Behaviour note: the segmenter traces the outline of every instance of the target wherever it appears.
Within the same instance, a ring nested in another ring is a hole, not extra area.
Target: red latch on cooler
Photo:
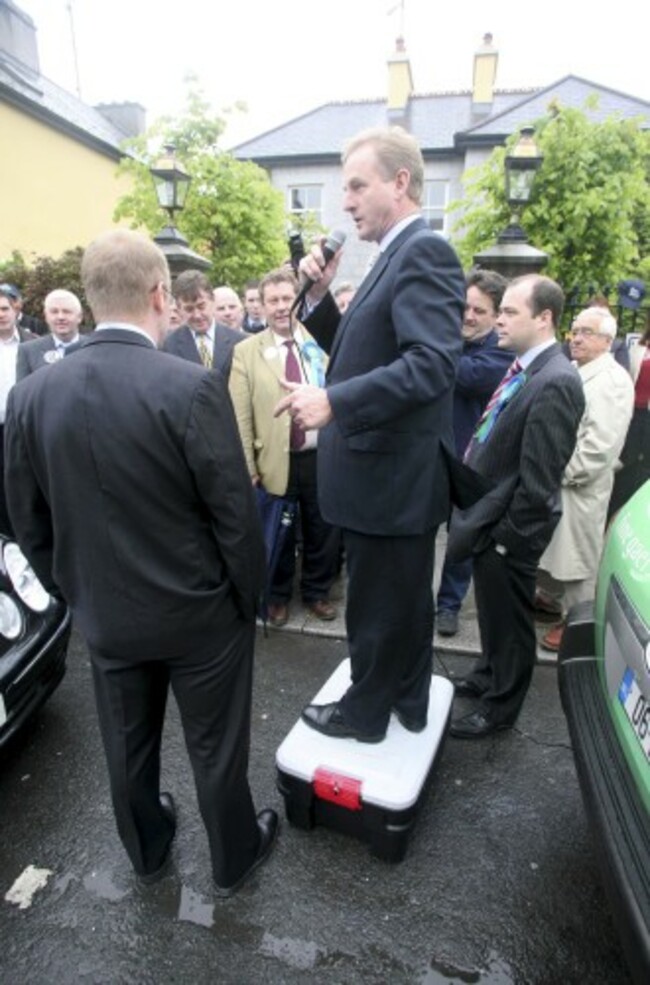
[[[362,807],[361,798],[361,781],[344,775],[338,774],[319,766],[314,772],[313,787],[315,795],[322,800],[331,802],[349,810],[360,811]]]

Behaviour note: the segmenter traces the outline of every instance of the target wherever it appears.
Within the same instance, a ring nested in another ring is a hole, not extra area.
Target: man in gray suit
[[[81,303],[75,294],[67,290],[56,289],[47,295],[44,302],[44,315],[50,334],[32,341],[26,342],[18,349],[16,368],[16,380],[21,380],[36,370],[52,364],[67,355],[77,350],[84,343],[78,331],[83,316]]]
[[[504,294],[496,324],[500,347],[512,349],[518,356],[483,411],[465,455],[465,462],[493,484],[493,489],[473,506],[453,516],[449,535],[448,556],[455,560],[474,555],[474,579],[482,654],[470,675],[455,682],[457,694],[478,699],[475,710],[451,722],[451,734],[461,738],[478,738],[514,724],[529,686],[537,653],[533,611],[537,564],[561,515],[560,489],[563,472],[573,452],[585,402],[580,376],[563,354],[555,338],[565,299],[559,286],[549,278],[533,275],[514,279]]]
[[[162,349],[166,352],[220,371],[227,380],[229,376],[234,346],[248,336],[244,333],[217,322],[215,316],[216,306],[212,288],[206,276],[198,270],[188,270],[179,275],[174,286],[174,293],[180,316],[185,323],[165,337]]]

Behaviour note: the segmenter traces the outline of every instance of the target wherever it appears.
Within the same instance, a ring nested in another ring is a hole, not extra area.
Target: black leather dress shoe
[[[161,864],[157,869],[150,873],[142,874],[138,876],[141,883],[146,886],[151,885],[161,880],[168,870],[171,859],[171,846],[176,828],[176,813],[174,801],[172,795],[168,792],[162,792],[159,797],[161,809],[163,813],[172,825],[172,832],[166,853]]]
[[[496,731],[511,728],[510,724],[504,723],[497,723],[480,711],[475,711],[470,714],[454,720],[451,725],[449,731],[452,736],[466,739],[481,738],[490,734]]]
[[[229,898],[235,894],[251,876],[258,867],[264,863],[269,856],[274,846],[279,826],[279,820],[277,812],[271,809],[264,809],[257,816],[257,821],[260,837],[259,847],[255,859],[251,865],[235,883],[228,887],[222,887],[215,883],[216,894],[221,898]]]
[[[398,721],[403,728],[413,733],[420,733],[426,729],[427,723],[426,718],[424,721],[405,715],[396,709],[394,707],[393,711]]]
[[[461,677],[451,679],[454,686],[455,696],[468,697],[480,697],[483,691],[477,684],[470,679]]]
[[[344,718],[338,703],[334,703],[322,705],[307,705],[302,713],[302,720],[313,729],[333,738],[353,738],[360,742],[377,743],[382,742],[386,734],[373,734],[360,731],[346,722]]]

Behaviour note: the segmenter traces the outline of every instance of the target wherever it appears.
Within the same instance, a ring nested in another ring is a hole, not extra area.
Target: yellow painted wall
[[[17,249],[29,261],[35,255],[58,256],[68,248],[85,245],[98,234],[114,226],[112,215],[118,199],[132,187],[129,176],[116,176],[118,163],[66,135],[6,104],[0,104],[0,260],[5,260]]]

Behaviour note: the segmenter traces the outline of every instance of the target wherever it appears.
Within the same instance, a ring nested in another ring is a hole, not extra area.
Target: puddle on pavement
[[[489,953],[486,968],[477,969],[463,968],[455,966],[450,962],[433,958],[425,974],[419,981],[419,985],[514,985],[515,981],[514,974],[510,966],[493,952]]]
[[[267,932],[263,936],[260,948],[261,953],[279,960],[293,968],[301,970],[308,970],[314,968],[319,958],[319,949],[315,943],[288,938],[279,938]]]
[[[128,894],[128,890],[118,888],[113,882],[110,874],[106,872],[93,871],[88,875],[84,876],[83,883],[85,889],[102,899],[114,902],[124,899]]]

